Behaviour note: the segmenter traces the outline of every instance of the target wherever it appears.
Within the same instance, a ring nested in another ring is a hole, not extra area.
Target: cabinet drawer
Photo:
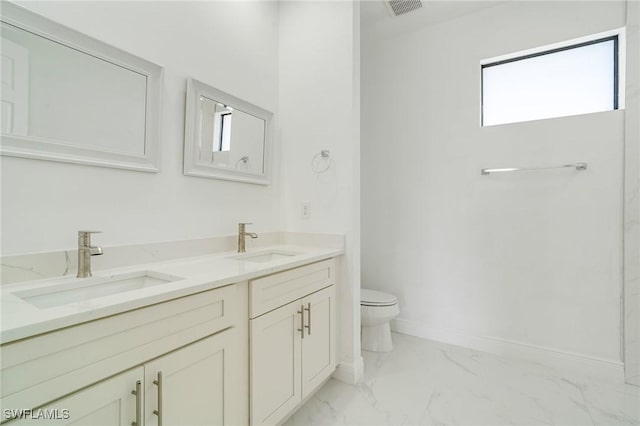
[[[37,426],[56,425],[60,426],[81,425],[95,425],[130,426],[142,413],[136,403],[143,397],[141,385],[139,388],[141,395],[137,396],[132,392],[138,389],[136,382],[142,383],[144,376],[144,368],[140,366],[83,389],[68,396],[48,404],[35,413],[35,419],[28,415],[11,422],[11,426],[24,426],[28,425]],[[3,412],[3,421],[7,413]]]
[[[2,366],[0,374],[2,385],[1,408],[33,408],[87,385],[96,382],[206,336],[229,327],[236,321],[238,299],[237,286],[232,285],[145,307],[7,344],[0,347]]]
[[[249,292],[249,308],[250,318],[256,317],[316,291],[331,285],[335,284],[335,259],[330,259],[250,281]]]

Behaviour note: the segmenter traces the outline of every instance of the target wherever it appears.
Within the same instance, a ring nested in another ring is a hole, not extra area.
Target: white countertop
[[[69,282],[78,278],[70,277],[49,278],[41,280],[4,285],[0,293],[0,343],[6,343],[24,338],[150,305],[289,269],[343,254],[343,249],[285,245],[279,245],[253,250],[255,254],[277,251],[285,251],[297,253],[293,256],[277,259],[267,262],[253,262],[234,259],[238,254],[234,252],[226,252],[98,271],[94,272],[93,277],[109,277],[137,271],[151,271],[180,277],[185,279],[158,285],[48,308],[38,308],[13,293],[45,288],[61,281]]]

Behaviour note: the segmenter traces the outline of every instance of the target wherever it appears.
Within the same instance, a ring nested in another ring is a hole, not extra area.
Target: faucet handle
[[[238,224],[238,228],[240,233],[244,233],[245,231],[245,226],[247,225],[251,225],[254,223],[245,223],[241,222],[239,223]]]
[[[78,244],[81,245],[89,245],[91,241],[91,234],[100,233],[103,231],[80,230],[82,231],[78,231]]]

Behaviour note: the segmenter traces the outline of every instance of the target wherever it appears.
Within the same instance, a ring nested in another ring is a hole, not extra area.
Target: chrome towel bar
[[[488,175],[492,173],[512,172],[523,171],[529,171],[544,170],[564,168],[574,168],[579,171],[587,170],[587,163],[581,162],[580,163],[568,164],[557,166],[550,167],[528,168],[501,168],[485,169],[481,169],[481,175]]]

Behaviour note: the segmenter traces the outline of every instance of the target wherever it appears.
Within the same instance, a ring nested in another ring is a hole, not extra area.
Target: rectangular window
[[[611,36],[481,64],[482,80],[482,126],[486,126],[614,110],[619,108],[618,94],[620,81],[619,74],[619,35]]]

